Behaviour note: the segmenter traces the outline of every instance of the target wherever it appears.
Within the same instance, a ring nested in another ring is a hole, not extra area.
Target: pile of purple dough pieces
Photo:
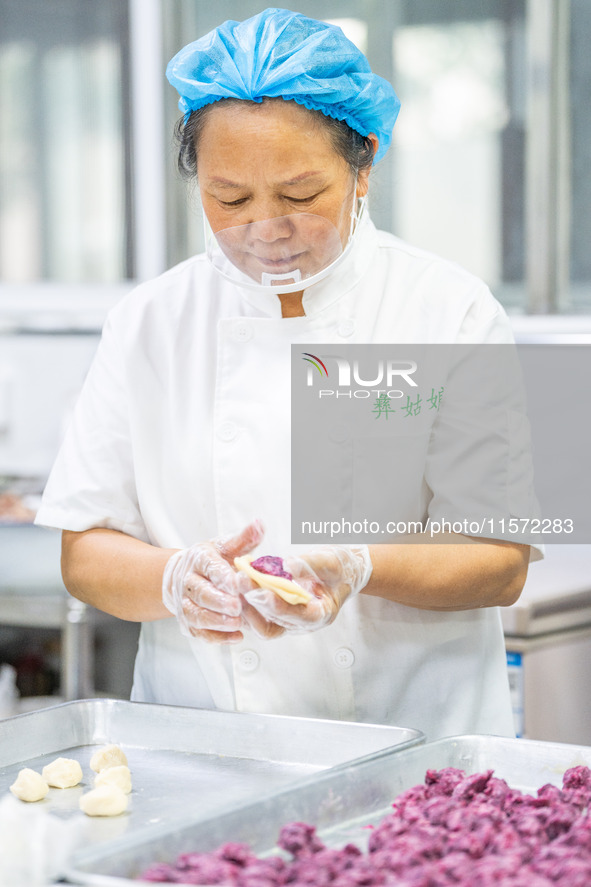
[[[299,822],[283,826],[277,845],[292,856],[289,861],[279,856],[256,857],[245,844],[229,843],[210,853],[183,853],[174,865],[157,863],[141,875],[143,880],[154,882],[219,885],[231,887],[372,887],[379,884],[400,887],[548,887],[562,882],[565,887],[591,887],[591,814],[587,811],[591,797],[591,769],[579,765],[565,772],[562,790],[548,783],[531,796],[509,787],[504,780],[493,777],[493,770],[469,776],[457,768],[427,771],[425,782],[402,793],[393,805],[393,810],[370,833],[367,853],[350,844],[339,850],[326,847],[319,839],[314,826]]]

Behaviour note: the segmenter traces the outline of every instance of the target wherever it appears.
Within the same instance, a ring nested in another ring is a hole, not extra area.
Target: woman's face
[[[257,104],[245,102],[217,103],[209,110],[199,141],[197,171],[202,204],[209,223],[227,257],[242,271],[260,282],[263,273],[270,279],[299,268],[304,279],[336,259],[346,244],[351,230],[351,213],[358,198],[366,194],[369,171],[361,171],[356,181],[347,163],[333,148],[328,133],[313,113],[292,101],[277,99]]]

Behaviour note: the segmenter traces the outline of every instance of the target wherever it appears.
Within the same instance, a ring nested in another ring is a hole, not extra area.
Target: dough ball
[[[121,789],[111,785],[104,785],[94,789],[87,793],[82,795],[79,804],[81,810],[88,816],[115,816],[120,814],[127,809],[128,800],[127,796]]]
[[[91,769],[97,772],[107,768],[122,765],[127,766],[128,762],[125,754],[118,746],[113,744],[104,747],[95,753],[90,760],[90,765]]]
[[[95,787],[112,785],[118,788],[126,794],[130,793],[132,789],[131,773],[128,767],[124,765],[120,765],[106,768],[99,772],[95,778]]]
[[[281,576],[265,573],[252,566],[253,556],[246,555],[234,558],[234,564],[238,570],[245,572],[254,582],[262,588],[272,591],[288,603],[292,605],[305,604],[312,600],[314,596],[295,581],[287,579]]]
[[[48,794],[49,787],[42,775],[30,768],[24,768],[19,771],[16,781],[10,786],[10,790],[14,796],[21,800],[29,802],[33,802],[41,800]]]
[[[76,786],[82,780],[83,775],[81,766],[77,760],[60,757],[55,760],[43,768],[42,774],[49,786],[63,789]]]

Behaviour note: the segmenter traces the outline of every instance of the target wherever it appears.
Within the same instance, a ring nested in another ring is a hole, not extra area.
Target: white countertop
[[[27,593],[66,593],[62,582],[60,562],[61,550],[61,532],[28,524],[1,524],[0,529],[0,593],[14,592]]]

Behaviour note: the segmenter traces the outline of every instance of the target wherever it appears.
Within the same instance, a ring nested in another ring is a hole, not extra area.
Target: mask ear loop
[[[348,240],[348,244],[350,243],[358,225],[363,215],[367,201],[367,195],[358,198],[355,191],[354,204],[350,214],[351,221],[350,224],[350,230]]]
[[[367,200],[367,194],[362,197],[357,197],[358,177],[357,173],[355,180],[354,187],[353,206],[350,213],[350,229],[347,244],[348,246],[351,242],[357,226],[361,219],[364,211]]]

